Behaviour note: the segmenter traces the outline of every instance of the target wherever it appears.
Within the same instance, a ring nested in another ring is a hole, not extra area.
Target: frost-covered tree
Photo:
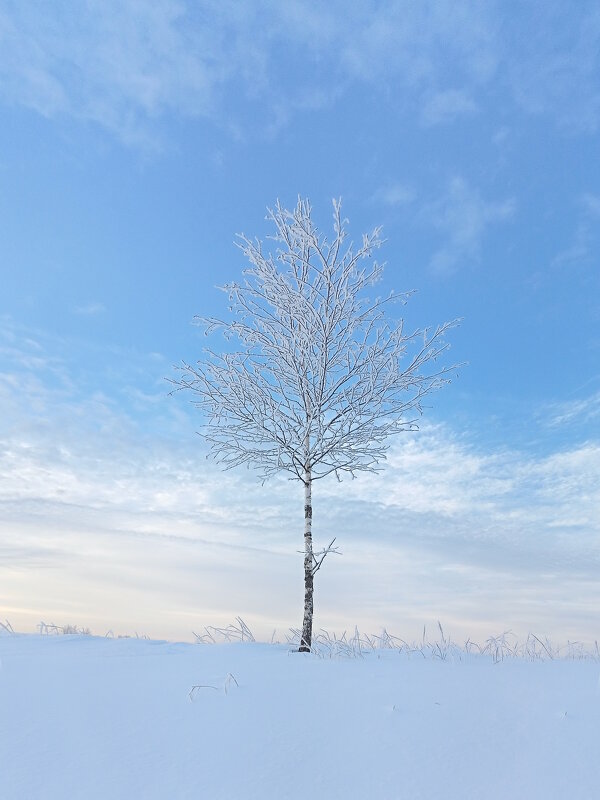
[[[382,277],[383,266],[370,258],[382,244],[380,227],[363,236],[358,245],[348,240],[340,201],[334,201],[333,237],[322,236],[314,225],[309,201],[301,198],[292,212],[277,204],[266,216],[275,226],[275,253],[265,250],[261,241],[238,235],[238,245],[249,263],[242,281],[221,287],[229,296],[229,320],[195,317],[207,334],[220,330],[231,343],[220,354],[208,348],[196,364],[183,363],[174,382],[177,390],[190,390],[194,403],[204,414],[203,434],[210,445],[212,456],[227,468],[245,464],[256,468],[264,478],[285,471],[304,486],[304,610],[300,651],[311,650],[314,576],[327,554],[336,550],[334,543],[315,551],[312,534],[312,483],[333,473],[338,478],[366,471],[375,472],[385,456],[390,436],[416,429],[424,397],[447,382],[452,368],[438,365],[438,358],[448,348],[443,336],[454,323],[407,332],[403,321],[387,316],[393,303],[406,301],[407,295],[390,294],[383,298],[369,299],[366,291]]]

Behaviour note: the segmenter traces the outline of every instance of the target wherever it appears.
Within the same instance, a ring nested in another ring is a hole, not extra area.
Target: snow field
[[[554,799],[595,800],[600,797],[600,664],[593,660],[501,661],[474,654],[445,660],[389,651],[368,653],[364,658],[330,659],[292,652],[288,646],[251,643],[200,645],[78,636],[0,636],[0,800],[270,800],[358,798],[424,800]]]

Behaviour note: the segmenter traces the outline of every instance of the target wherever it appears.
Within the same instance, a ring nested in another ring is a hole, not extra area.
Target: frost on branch
[[[424,397],[447,382],[452,367],[439,366],[438,359],[447,348],[443,336],[457,321],[407,333],[403,321],[391,321],[386,314],[390,305],[406,301],[407,295],[391,294],[384,298],[368,299],[368,290],[381,278],[383,266],[372,258],[383,242],[380,227],[364,235],[358,246],[348,240],[339,201],[334,201],[334,226],[331,241],[319,233],[313,223],[309,201],[300,199],[294,211],[285,210],[278,202],[266,217],[275,225],[275,253],[266,252],[261,241],[239,235],[237,244],[249,263],[241,281],[225,285],[231,316],[227,320],[197,317],[195,321],[209,333],[219,331],[233,343],[233,350],[220,353],[208,348],[201,362],[180,365],[176,388],[190,390],[206,421],[203,431],[215,459],[229,468],[244,464],[257,468],[264,477],[283,470],[304,481],[308,470],[312,481],[334,472],[337,476],[375,470],[385,455],[389,436],[416,428]]]
[[[332,541],[325,549],[314,552],[312,534],[312,482],[333,473],[340,479],[342,475],[377,470],[392,435],[416,429],[423,397],[446,383],[453,368],[438,365],[438,358],[448,349],[443,337],[455,322],[411,332],[385,313],[392,304],[406,301],[407,294],[369,300],[369,289],[381,279],[383,267],[372,257],[382,244],[380,227],[363,236],[359,246],[348,241],[339,201],[334,201],[334,226],[331,241],[319,233],[313,224],[309,201],[300,199],[293,213],[278,204],[267,214],[274,227],[275,252],[264,251],[262,242],[240,235],[237,243],[250,265],[243,273],[243,280],[222,286],[229,299],[230,319],[196,318],[207,334],[220,331],[229,343],[224,353],[207,348],[203,359],[192,365],[184,362],[174,383],[177,390],[189,390],[206,423],[203,430],[214,458],[228,468],[244,464],[257,468],[264,478],[283,470],[304,484],[304,615],[299,651],[311,649],[314,579],[328,553],[339,552]]]

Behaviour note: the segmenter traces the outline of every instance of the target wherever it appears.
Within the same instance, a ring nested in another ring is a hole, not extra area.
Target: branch
[[[314,564],[312,570],[312,576],[314,576],[321,566],[327,555],[331,553],[342,554],[338,547],[333,547],[336,537],[334,537],[328,546],[319,551],[312,553],[313,560]]]

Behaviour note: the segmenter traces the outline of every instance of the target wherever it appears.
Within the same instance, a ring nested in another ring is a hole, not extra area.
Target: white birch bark
[[[304,601],[304,609],[301,642],[299,648],[300,652],[310,651],[312,640],[312,634],[314,599],[314,560],[312,536],[312,480],[310,469],[306,469],[304,477],[304,582],[305,586]]]

